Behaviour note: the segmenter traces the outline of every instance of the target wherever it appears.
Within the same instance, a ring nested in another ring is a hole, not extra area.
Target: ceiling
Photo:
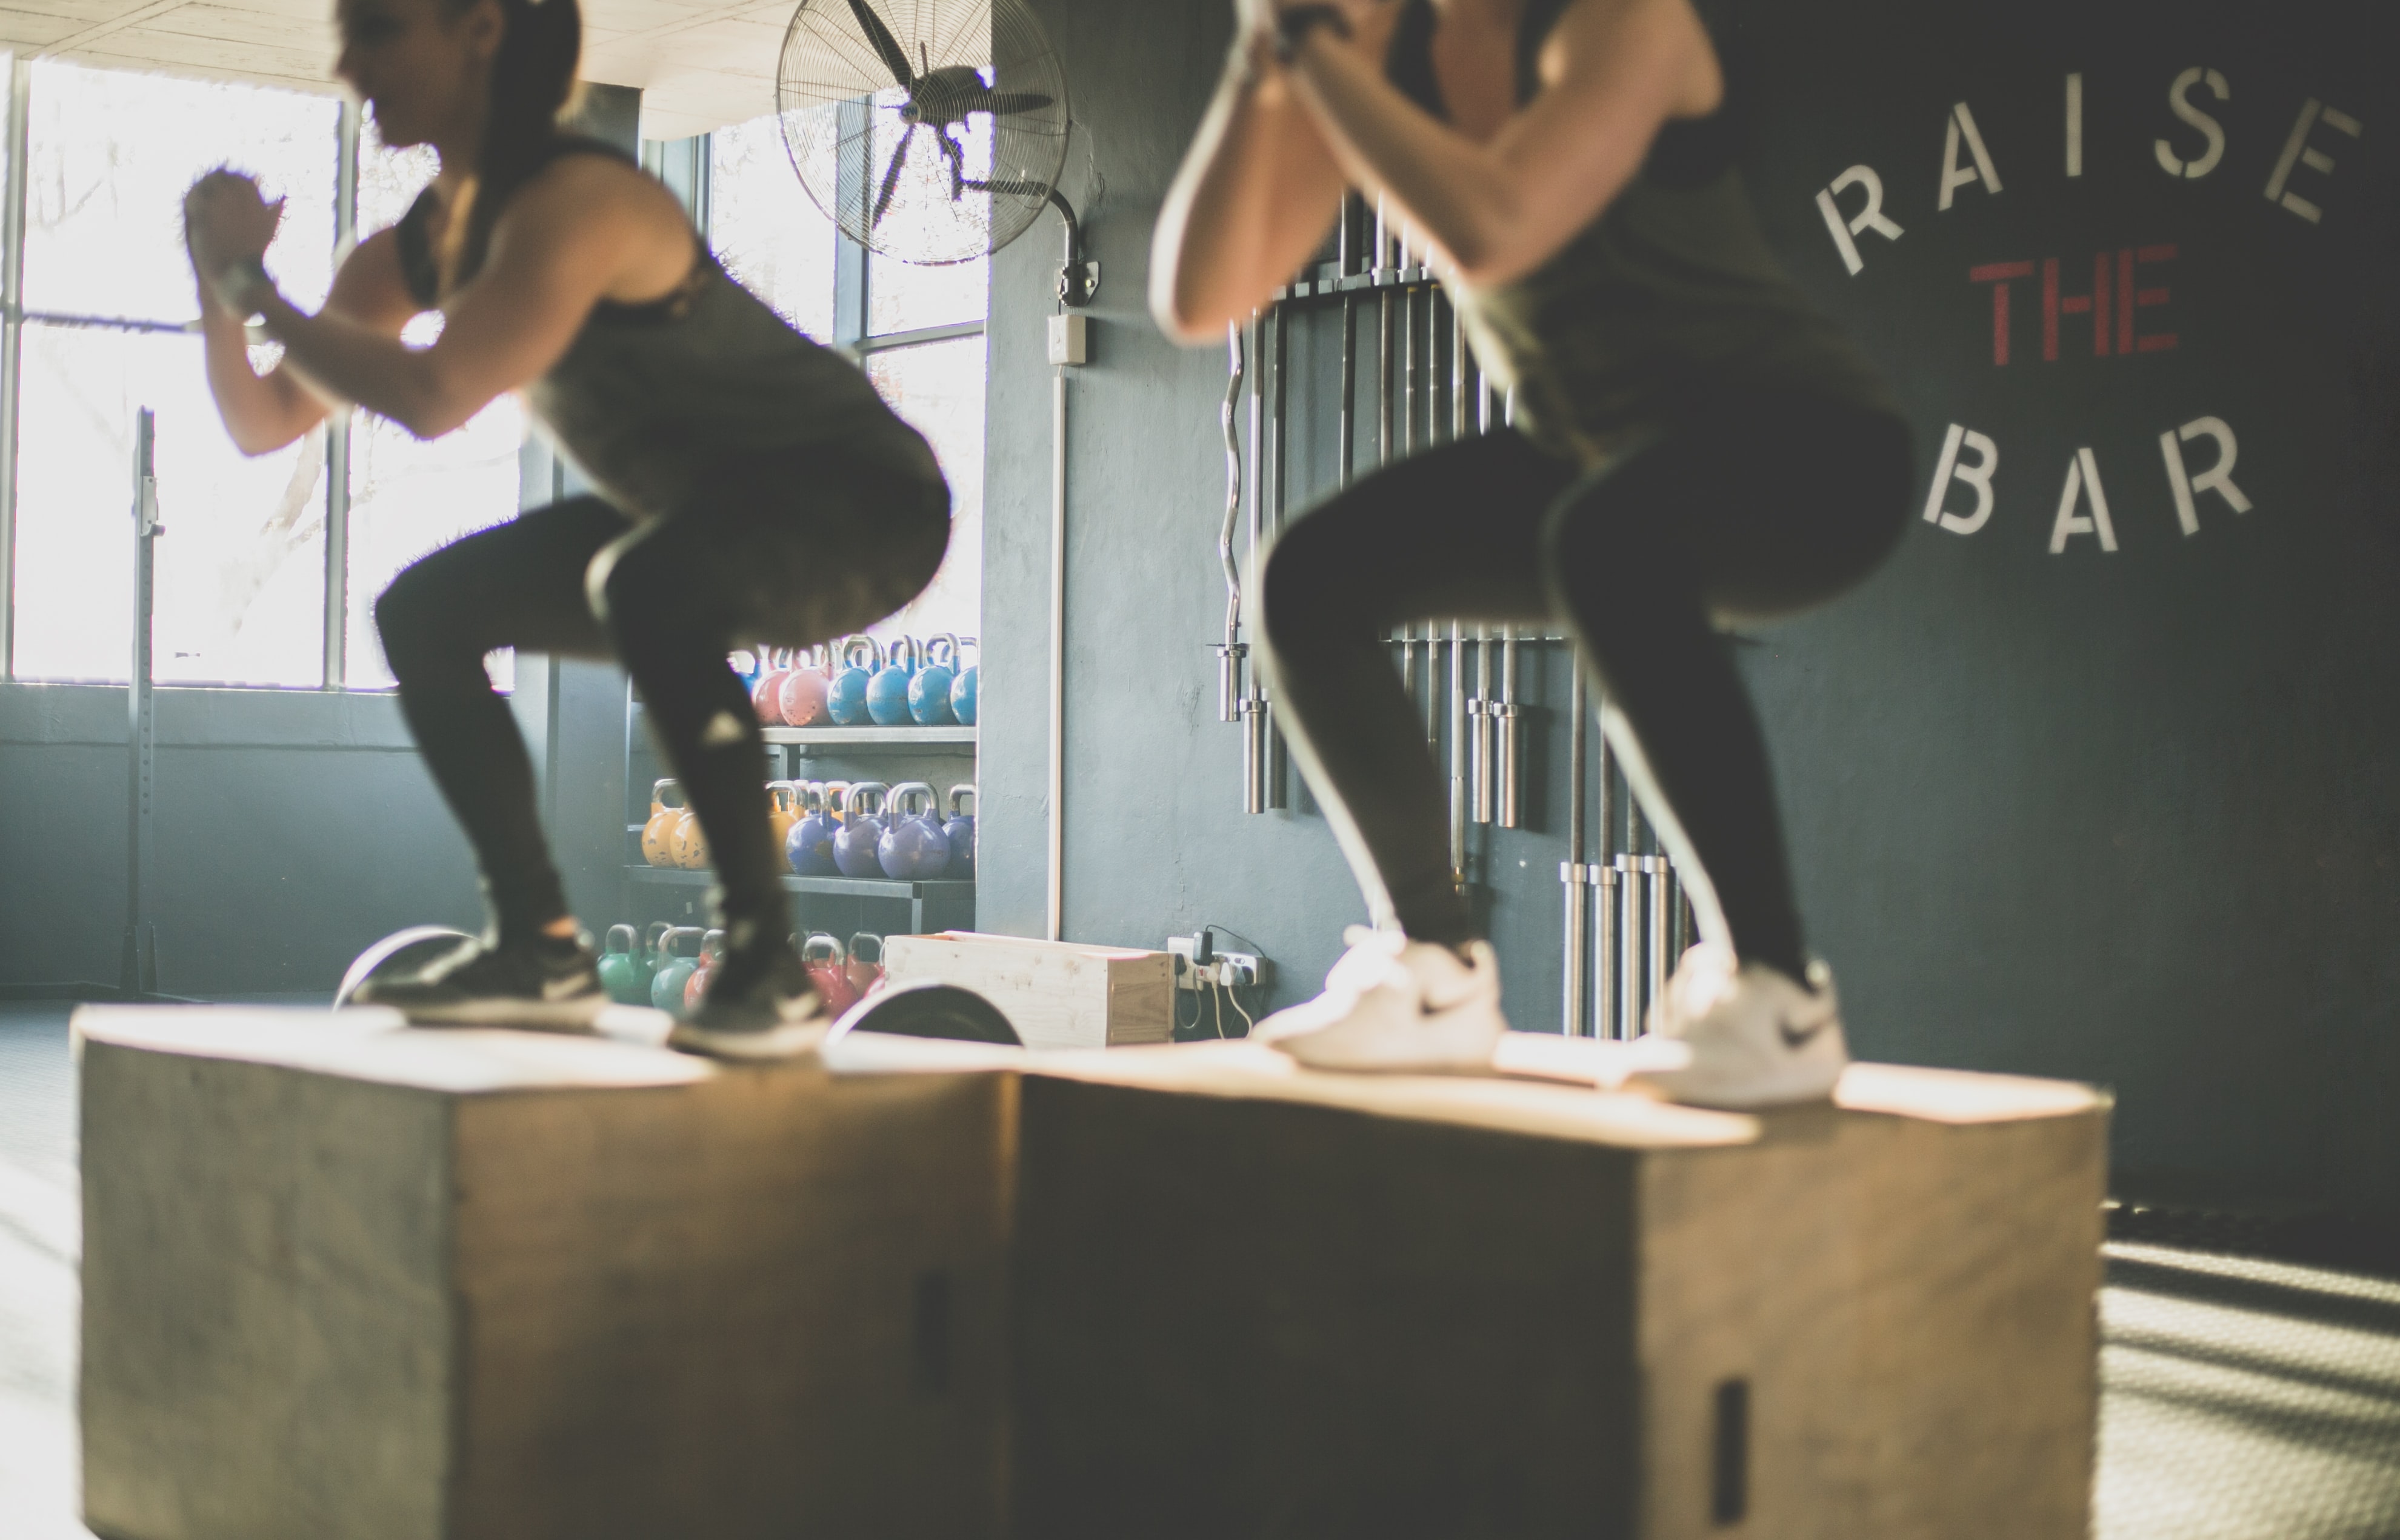
[[[231,78],[319,91],[332,90],[328,71],[335,49],[331,0],[0,0],[0,45],[39,55],[56,55],[101,65]],[[582,0],[585,25],[584,76],[590,80],[643,88],[645,136],[675,139],[762,115],[773,108],[773,72],[794,0]]]

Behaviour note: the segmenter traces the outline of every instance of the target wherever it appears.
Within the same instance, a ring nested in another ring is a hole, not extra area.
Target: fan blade
[[[964,184],[963,150],[947,132],[937,134],[937,141],[948,162],[954,204],[961,198]]]
[[[1053,104],[1054,99],[1046,94],[1031,92],[986,92],[983,100],[968,110],[985,110],[998,114],[1017,114],[1038,111]]]
[[[1046,199],[1051,190],[1043,184],[1007,180],[976,181],[967,180],[961,184],[965,189],[1021,196],[1034,198]]]
[[[850,8],[871,44],[893,75],[898,85],[905,89],[913,89],[916,78],[904,49],[874,10],[870,0],[849,0]]]
[[[896,184],[911,142],[919,125],[912,123],[904,131],[882,181],[870,220],[870,229],[876,227],[888,210],[896,190]]]

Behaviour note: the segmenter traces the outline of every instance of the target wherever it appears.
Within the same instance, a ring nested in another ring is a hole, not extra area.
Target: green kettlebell
[[[650,984],[650,1002],[655,1008],[674,1014],[680,1010],[686,987],[699,964],[698,948],[706,930],[700,927],[677,927],[669,930],[661,941],[661,962]],[[688,943],[693,949],[688,954],[677,949]]]
[[[648,980],[636,952],[637,936],[633,925],[620,923],[608,928],[597,969],[598,977],[607,994],[618,1003],[639,1004],[646,999]]]

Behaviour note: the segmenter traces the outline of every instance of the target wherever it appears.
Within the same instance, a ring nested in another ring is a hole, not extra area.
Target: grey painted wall
[[[1953,421],[1993,434],[2005,455],[1994,520],[1971,538],[1919,523],[1891,566],[1840,606],[1761,635],[1742,655],[1770,731],[1814,941],[1839,967],[1857,1050],[1875,1057],[2094,1078],[2117,1087],[2120,1185],[2162,1198],[2400,1209],[2394,936],[2400,923],[2392,488],[2357,452],[2391,435],[2393,179],[2381,13],[2345,4],[2278,8],[2029,6],[1975,20],[1955,7],[1820,0],[1764,8],[1762,122],[1747,166],[1770,234],[1796,277],[1856,333],[1901,387],[1927,464]],[[1148,238],[1160,198],[1215,80],[1229,28],[1219,0],[1036,0],[1076,89],[1070,183],[1106,270],[1091,365],[1070,377],[1065,930],[1070,938],[1146,946],[1210,920],[1254,936],[1281,965],[1284,1000],[1307,992],[1361,909],[1319,816],[1238,812],[1235,731],[1213,719],[1222,351],[1167,347],[1144,314]],[[1043,924],[1050,375],[1042,352],[1055,242],[1036,232],[995,261],[988,477],[982,924],[1033,934]],[[2169,242],[2180,254],[2141,277],[2174,292],[2140,329],[2179,332],[2176,350],[2098,361],[2072,349],[2039,359],[2039,283],[2015,286],[2015,362],[1992,364],[1990,289],[1966,280],[1970,266],[2061,256],[2069,295],[2088,289],[2093,252]],[[1544,1029],[1557,1018],[1557,833],[1498,834],[1481,852],[1516,1023]],[[2206,413],[2237,425],[2250,515],[2201,497],[2202,535],[2180,536],[2155,438]],[[2323,222],[2312,226],[2261,196],[2299,104],[2312,97],[2366,122],[2363,139],[2324,134]],[[2155,137],[2198,157],[2204,142],[2168,113],[2167,85],[2191,64],[2232,77],[2222,171],[2172,182],[2154,164]],[[1878,167],[1902,241],[1860,237],[1867,271],[1845,273],[1813,195],[1857,162]],[[2066,463],[2087,444],[2104,468],[2122,549],[2046,551]],[[1935,207],[1949,109],[1969,100],[2006,190],[1962,189],[1947,215]],[[2086,75],[2086,174],[2064,177],[2062,89],[2067,71]],[[1549,716],[1545,822],[1556,825],[1565,751]],[[1555,709],[1564,682],[1551,667],[1534,692]]]

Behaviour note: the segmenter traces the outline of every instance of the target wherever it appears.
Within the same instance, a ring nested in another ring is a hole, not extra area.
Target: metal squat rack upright
[[[1345,201],[1332,251],[1244,325],[1228,327],[1229,380],[1220,414],[1228,483],[1218,551],[1227,590],[1224,641],[1218,646],[1220,719],[1244,729],[1243,797],[1246,812],[1260,813],[1284,805],[1284,762],[1270,700],[1243,634],[1243,562],[1236,545],[1248,511],[1248,570],[1255,575],[1260,552],[1281,526],[1289,503],[1286,372],[1289,318],[1297,310],[1338,304],[1340,314],[1337,486],[1348,486],[1357,470],[1361,307],[1372,300],[1374,334],[1371,394],[1374,415],[1370,469],[1439,442],[1487,431],[1507,412],[1474,364],[1455,307],[1381,209],[1354,195]],[[1468,824],[1520,826],[1522,723],[1518,700],[1518,631],[1428,620],[1424,623],[1422,672],[1414,623],[1394,634],[1404,688],[1422,700],[1428,743],[1450,758],[1450,861],[1455,881],[1466,883]],[[1466,686],[1467,647],[1475,647],[1475,690]],[[1449,649],[1446,697],[1440,672],[1445,640]]]

